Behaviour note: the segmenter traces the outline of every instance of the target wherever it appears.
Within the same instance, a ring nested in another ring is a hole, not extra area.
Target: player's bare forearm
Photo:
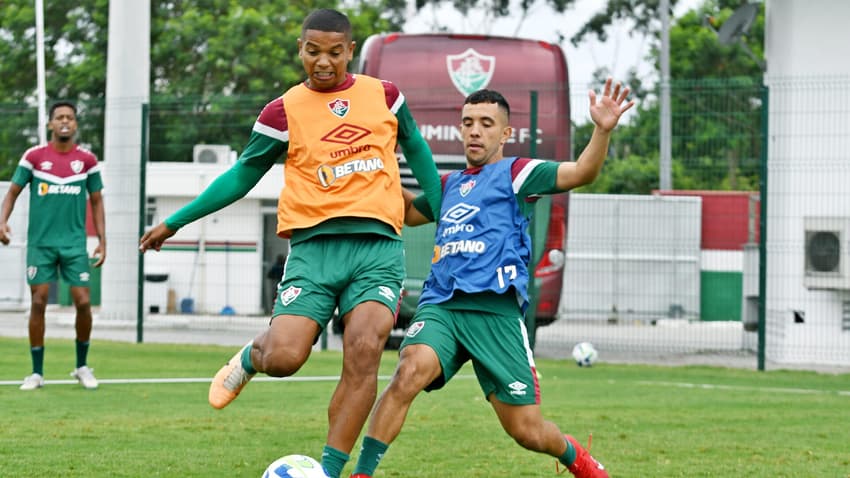
[[[621,116],[635,104],[634,100],[626,101],[630,90],[619,82],[615,84],[610,76],[605,83],[601,94],[597,99],[597,94],[592,90],[588,92],[590,104],[589,112],[595,127],[590,141],[575,163],[563,163],[559,166],[556,185],[560,190],[565,191],[593,182],[599,174],[606,157],[611,133],[618,123]]]
[[[99,242],[98,246],[95,249],[93,254],[97,259],[93,267],[100,267],[104,262],[106,258],[106,247],[105,214],[105,210],[102,193],[98,191],[91,194],[90,199],[92,210],[92,220]]]
[[[410,226],[418,226],[430,222],[430,220],[420,212],[414,205],[414,200],[417,196],[412,192],[402,187],[402,192],[404,200],[405,217],[404,220],[405,225]]]
[[[8,245],[11,239],[11,229],[8,225],[8,220],[11,214],[18,196],[22,190],[22,187],[12,181],[0,207],[0,242],[4,245]]]
[[[163,222],[161,223],[145,233],[141,238],[139,250],[143,253],[150,249],[160,251],[162,246],[165,241],[176,233],[176,230],[171,229]]]
[[[402,188],[402,194],[404,202],[405,220],[406,221],[407,214],[411,210],[413,201],[416,196],[414,193],[403,187]]]
[[[406,213],[405,218],[405,225],[413,227],[413,226],[417,226],[432,222],[432,221],[422,214],[411,204]]]
[[[590,141],[580,155],[575,163],[567,162],[561,163],[558,168],[557,186],[560,190],[565,191],[593,182],[599,174],[606,158],[610,135],[610,131],[602,131],[599,127],[595,127]]]

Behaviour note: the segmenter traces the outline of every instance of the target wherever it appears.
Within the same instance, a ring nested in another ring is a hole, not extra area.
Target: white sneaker
[[[22,385],[20,386],[20,390],[28,391],[40,388],[44,385],[44,379],[42,375],[34,373],[25,378]]]
[[[93,390],[98,388],[98,382],[93,373],[93,369],[89,368],[90,367],[84,365],[84,366],[78,368],[71,372],[71,376],[76,378],[83,387],[87,389]]]

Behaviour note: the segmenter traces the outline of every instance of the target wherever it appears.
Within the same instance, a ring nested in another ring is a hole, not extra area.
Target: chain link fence
[[[850,366],[850,188],[850,93],[850,78],[728,79],[672,83],[672,153],[673,191],[658,191],[659,125],[656,91],[637,92],[639,103],[612,136],[609,157],[597,183],[569,194],[563,288],[556,321],[536,331],[537,355],[568,358],[575,343],[589,341],[600,351],[601,360],[715,364],[761,368],[763,359],[773,366]],[[244,319],[262,325],[269,310],[272,286],[265,275],[282,246],[273,233],[276,198],[283,179],[277,165],[263,180],[267,183],[236,204],[181,232],[159,255],[146,255],[146,268],[160,275],[145,284],[147,324],[176,323],[214,330]],[[232,96],[216,98],[152,98],[150,105],[148,187],[170,181],[193,192],[149,194],[145,216],[149,226],[163,220],[228,166],[245,145],[257,115],[270,98]],[[0,104],[0,179],[8,180],[22,152],[37,141],[36,114],[32,106]],[[599,85],[571,85],[572,148],[576,157],[590,136],[587,90]],[[80,104],[80,140],[102,158],[103,104]],[[9,297],[12,286],[4,282],[1,296]]]

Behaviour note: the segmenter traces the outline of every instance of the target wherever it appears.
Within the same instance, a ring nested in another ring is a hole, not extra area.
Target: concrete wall
[[[652,320],[671,317],[697,319],[700,311],[700,243],[701,197],[689,197],[589,194],[572,194],[570,200],[566,263],[560,316],[568,320],[602,319],[631,320]]]

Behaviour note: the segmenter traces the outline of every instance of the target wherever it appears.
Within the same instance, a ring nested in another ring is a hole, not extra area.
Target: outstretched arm
[[[598,175],[606,158],[611,131],[616,127],[621,116],[635,104],[634,100],[626,101],[629,91],[629,87],[623,87],[619,81],[612,87],[613,79],[607,78],[602,94],[598,99],[594,91],[589,91],[590,109],[591,118],[595,125],[590,141],[584,149],[576,162],[565,162],[559,165],[556,183],[557,188],[563,191],[567,191],[592,182]]]

